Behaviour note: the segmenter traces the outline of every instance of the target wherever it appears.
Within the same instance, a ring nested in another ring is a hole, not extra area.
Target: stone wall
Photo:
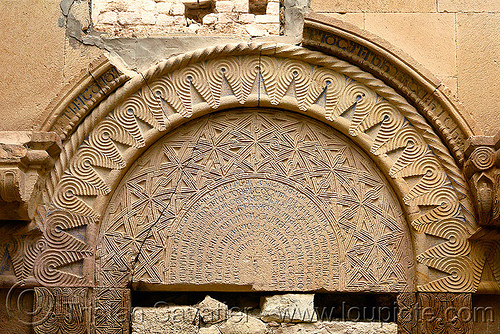
[[[207,295],[204,300],[197,304],[191,305],[158,304],[154,307],[135,307],[132,312],[132,334],[166,332],[192,334],[272,334],[313,333],[327,333],[390,334],[397,333],[397,324],[388,322],[348,321],[340,319],[329,319],[325,321],[319,319],[315,311],[313,294],[287,294],[261,297],[259,307],[231,307]]]
[[[89,63],[98,56],[108,52],[137,57],[145,50],[140,46],[141,38],[124,41],[112,40],[114,45],[106,44],[110,37],[125,35],[167,37],[171,34],[169,30],[185,30],[189,37],[210,29],[201,25],[196,34],[190,32],[187,21],[176,28],[166,25],[158,25],[166,20],[183,20],[181,4],[174,5],[163,1],[140,1],[122,0],[118,2],[122,8],[104,9],[112,2],[105,0],[47,0],[34,2],[27,0],[7,0],[0,3],[0,8],[4,18],[0,24],[0,35],[2,42],[0,57],[2,67],[0,85],[0,130],[27,130],[36,128],[45,115],[44,110],[70,80],[87,68]],[[433,73],[454,92],[477,123],[477,129],[491,135],[497,131],[500,118],[496,104],[500,97],[497,78],[500,74],[500,2],[493,0],[482,1],[466,0],[422,0],[417,1],[395,0],[388,1],[368,0],[311,0],[310,7],[312,11],[325,14],[353,24],[382,37],[414,58]],[[235,29],[228,35],[232,42],[250,37],[245,26],[253,23],[240,21],[254,17],[243,11],[239,11],[236,3],[225,1],[233,9],[225,14],[236,19]],[[173,50],[177,53],[194,48],[202,47],[199,41],[175,41],[156,47],[154,52]],[[287,0],[282,5],[286,20],[300,27],[299,1]],[[219,4],[220,13],[214,13],[211,31],[223,31],[223,25],[214,17],[223,13]],[[142,17],[156,24],[145,24],[132,28],[119,22],[141,21]],[[109,29],[107,40],[92,37],[102,29]],[[277,24],[273,21],[264,34],[277,33]],[[80,18],[86,10],[88,15],[92,8],[92,18]],[[276,10],[278,3],[273,3],[274,9],[271,15],[276,22]],[[130,3],[135,3],[136,10],[129,9]],[[78,37],[84,29],[84,38]],[[210,40],[214,45],[219,42]],[[95,28],[90,23],[93,19]]]
[[[96,30],[111,33],[117,36],[122,36],[160,34],[195,34],[199,35],[220,34],[232,34],[256,37],[270,35],[278,35],[280,26],[280,0],[204,0],[200,1],[184,0],[149,0],[131,1],[109,0],[94,0],[92,4],[92,19]]]
[[[497,102],[500,97],[497,78],[500,74],[500,39],[500,2],[496,0],[420,0],[416,1],[398,0],[390,0],[386,1],[370,0],[353,1],[349,0],[311,0],[311,10],[345,21],[382,37],[414,58],[435,75],[456,95],[476,121],[479,129],[490,135],[497,134],[500,115],[497,111]]]

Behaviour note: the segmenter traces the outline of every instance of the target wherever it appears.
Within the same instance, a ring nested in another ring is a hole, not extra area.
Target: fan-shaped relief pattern
[[[325,125],[305,117],[282,112],[255,110],[250,112],[234,112],[213,114],[189,123],[165,137],[148,150],[129,171],[116,191],[111,202],[119,205],[111,207],[103,218],[104,225],[97,255],[102,266],[98,272],[99,284],[119,285],[127,281],[126,276],[132,273],[134,282],[166,284],[229,284],[252,287],[258,290],[307,290],[323,288],[332,291],[400,291],[412,289],[413,261],[412,247],[403,215],[393,193],[370,159],[342,135]],[[111,278],[120,271],[113,268],[126,268],[122,276]],[[123,240],[130,240],[127,247],[123,247]]]
[[[476,277],[481,268],[480,262],[470,259],[473,254],[467,238],[476,227],[464,180],[445,147],[422,117],[400,97],[381,82],[347,63],[297,47],[290,47],[271,56],[250,54],[190,62],[184,59],[170,70],[165,66],[150,75],[147,84],[120,103],[90,131],[76,151],[55,190],[52,205],[55,209],[66,210],[95,219],[101,215],[93,207],[95,197],[108,194],[116,180],[111,177],[110,170],[126,168],[132,163],[129,152],[149,145],[180,119],[237,106],[272,106],[323,115],[325,120],[366,147],[370,155],[403,198],[405,211],[411,219],[411,225],[415,230],[444,239],[440,244],[420,245],[427,250],[418,256],[419,262],[443,272],[440,279],[430,282],[423,280],[419,289],[426,291],[472,291],[478,285],[471,279],[471,269]],[[129,231],[137,225],[154,226],[154,219],[160,219],[159,223],[168,225],[166,217],[176,217],[177,211],[192,194],[211,184],[216,177],[229,177],[236,173],[276,174],[294,178],[295,184],[318,194],[340,184],[337,176],[328,181],[320,175],[343,159],[328,156],[312,147],[307,122],[295,127],[299,137],[289,134],[276,139],[271,126],[252,125],[239,131],[218,125],[213,124],[209,134],[203,134],[202,127],[193,136],[197,141],[179,141],[177,150],[168,145],[162,149],[173,158],[160,173],[167,176],[153,183],[152,189],[170,188],[170,193],[161,191],[154,199],[158,203],[155,210],[144,207],[141,215],[122,214]],[[115,233],[109,232],[101,242],[120,242],[130,252],[138,252],[153,259],[163,258],[153,242],[142,234],[126,233],[122,225]],[[140,266],[132,268],[128,261],[115,265],[125,270],[135,270],[134,275],[145,270],[151,279],[163,280],[164,274]],[[115,264],[106,262],[105,254],[115,248],[100,249],[99,268],[114,269]],[[449,257],[450,250],[457,246],[457,238],[464,256]],[[348,261],[339,259],[340,273],[352,270]],[[57,284],[59,277],[55,275],[46,280],[42,277],[36,277],[44,284]],[[221,134],[234,137],[223,144],[216,141]],[[292,126],[285,122],[277,127],[282,131]],[[112,209],[121,212],[118,207],[124,203],[111,203]],[[310,170],[309,160],[319,162]],[[153,203],[153,199],[145,196],[144,203]],[[132,189],[139,198],[140,187]],[[359,236],[365,242],[372,242],[370,238]],[[196,59],[204,59],[201,53],[196,53]],[[158,232],[158,238],[166,238],[163,232]],[[144,168],[155,168],[144,161]],[[378,192],[373,189],[370,196],[377,196]],[[181,182],[172,189],[169,184]],[[67,148],[75,149],[72,141]],[[154,172],[144,178],[156,176]],[[324,139],[316,137],[321,144]]]

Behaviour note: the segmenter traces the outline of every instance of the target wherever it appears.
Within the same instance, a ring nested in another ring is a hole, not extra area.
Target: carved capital
[[[464,166],[464,172],[469,181],[472,192],[475,198],[479,224],[484,227],[500,227],[500,205],[499,207],[500,196],[500,133],[495,136],[474,136],[467,139],[465,147],[466,162]]]
[[[34,210],[32,202],[35,197],[37,183],[47,170],[52,167],[54,163],[54,159],[59,153],[61,149],[61,141],[55,133],[41,132],[2,131],[0,134],[0,220],[30,220],[30,213]]]

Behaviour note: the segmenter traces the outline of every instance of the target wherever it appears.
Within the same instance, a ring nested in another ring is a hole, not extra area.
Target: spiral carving
[[[427,155],[417,160],[404,169],[400,170],[395,176],[399,176],[404,178],[408,177],[412,177],[420,175],[421,177],[417,184],[415,184],[404,198],[405,204],[433,190],[442,186],[446,180],[446,175],[434,154],[427,154]]]
[[[345,86],[346,79],[340,74],[328,69],[321,67],[315,69],[312,75],[308,93],[304,102],[304,107],[308,108],[315,103],[321,106],[325,109],[325,118],[332,120],[333,116],[333,111],[335,107],[338,104],[342,90]]]
[[[220,105],[220,100],[221,96],[234,95],[240,104],[244,104],[248,95],[244,93],[242,85],[242,74],[241,57],[235,57],[233,58],[209,60],[206,65],[206,69],[210,87],[216,106]],[[221,91],[224,89],[229,89],[231,91]]]
[[[57,189],[54,195],[53,201],[55,206],[63,210],[67,210],[84,215],[91,216],[96,216],[96,214],[90,206],[77,196],[79,195],[88,196],[95,196],[100,193],[97,189],[67,173],[61,180]]]
[[[469,159],[479,171],[486,170],[494,166],[495,160],[495,152],[492,147],[481,146],[474,149],[469,158]]]
[[[463,256],[459,257],[435,258],[428,258],[422,255],[417,257],[418,261],[431,267],[436,268],[449,274],[449,275],[426,284],[419,287],[419,291],[426,292],[446,292],[452,289],[453,291],[472,292],[474,288],[474,274],[472,270],[472,264],[469,258]]]
[[[71,273],[60,270],[59,268],[65,265],[73,263],[91,255],[91,251],[79,252],[74,251],[70,252],[64,252],[57,250],[48,249],[48,250],[43,251],[36,264],[34,270],[35,277],[37,281],[46,286],[80,286],[83,284],[90,284],[84,281],[85,277],[81,277]]]
[[[216,47],[170,58],[127,84],[127,88],[120,90],[114,95],[121,104],[117,108],[112,98],[106,100],[86,119],[65,144],[65,148],[51,175],[47,189],[56,206],[87,215],[99,216],[91,208],[93,196],[109,193],[105,171],[98,174],[91,166],[100,166],[109,169],[125,168],[129,163],[123,159],[121,151],[129,147],[139,148],[150,144],[144,140],[138,118],[161,132],[167,128],[161,122],[176,113],[189,118],[198,102],[205,112],[219,107],[221,98],[226,94],[233,95],[240,104],[247,103],[249,95],[254,99],[267,99],[278,107],[285,95],[295,90],[296,106],[303,111],[320,106],[327,118],[333,120],[336,126],[348,126],[349,134],[370,141],[372,153],[388,161],[392,159],[389,176],[393,178],[402,177],[404,182],[412,176],[423,175],[416,184],[407,183],[402,188],[405,203],[424,206],[438,205],[413,222],[416,229],[426,229],[435,226],[439,220],[462,216],[461,209],[452,204],[458,202],[459,195],[455,196],[452,201],[435,204],[436,200],[428,196],[433,187],[450,187],[458,194],[467,194],[467,187],[459,170],[438,137],[424,119],[401,96],[378,80],[343,61],[294,46],[257,44],[240,44]],[[460,195],[464,209],[471,210],[469,199]],[[416,163],[432,154],[436,156],[426,165]],[[79,149],[94,150],[93,155],[79,154]],[[410,175],[410,170],[424,168],[424,173]],[[224,62],[215,58],[228,55]],[[474,229],[475,223],[472,219],[470,231]],[[84,201],[77,196],[89,196]],[[81,181],[69,181],[70,177]]]

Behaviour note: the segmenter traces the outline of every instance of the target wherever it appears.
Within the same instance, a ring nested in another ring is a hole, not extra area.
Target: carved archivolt
[[[48,214],[41,212],[38,223],[49,243],[57,220],[61,227],[55,232],[69,235],[55,248],[47,248],[39,258],[35,270],[35,276],[41,284],[80,286],[93,284],[93,268],[87,264],[94,262],[95,237],[88,230],[83,239],[70,235],[100,220],[108,203],[110,194],[134,160],[148,147],[166,133],[188,120],[215,111],[239,107],[274,107],[307,114],[329,124],[349,137],[373,159],[401,199],[403,210],[411,225],[417,258],[417,278],[419,291],[474,291],[479,283],[482,267],[475,259],[475,252],[468,238],[477,228],[466,184],[451,155],[425,119],[397,93],[370,75],[347,63],[332,57],[295,46],[282,45],[240,44],[202,50],[172,58],[130,81],[101,103],[83,122],[69,139],[47,186],[46,199]],[[123,238],[117,241],[125,244],[132,241]],[[63,215],[70,215],[71,224]]]

